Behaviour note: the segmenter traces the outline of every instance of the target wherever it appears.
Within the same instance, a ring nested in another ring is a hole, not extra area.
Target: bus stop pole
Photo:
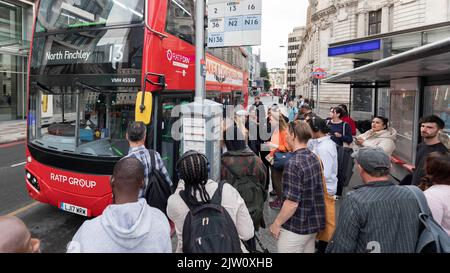
[[[319,97],[320,83],[321,79],[317,79],[317,90],[316,90],[317,92],[315,104],[314,103],[316,110],[315,108],[316,113],[319,113]]]
[[[196,11],[195,15],[196,19],[195,26],[195,34],[196,50],[195,65],[196,69],[195,78],[195,101],[201,102],[206,98],[205,93],[206,86],[205,85],[206,70],[205,49],[204,45],[205,41],[205,27],[204,23],[205,15],[205,4],[206,0],[197,0],[195,9]]]

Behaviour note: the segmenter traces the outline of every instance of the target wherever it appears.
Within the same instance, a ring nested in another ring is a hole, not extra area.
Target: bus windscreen
[[[134,119],[134,104],[136,97],[136,92],[129,92],[124,88],[120,88],[116,91],[95,91],[79,87],[73,90],[71,86],[47,86],[43,89],[43,84],[35,82],[31,85],[30,96],[29,123],[29,140],[31,144],[60,153],[76,154],[90,157],[122,157],[128,153],[128,144],[125,135],[128,122]]]

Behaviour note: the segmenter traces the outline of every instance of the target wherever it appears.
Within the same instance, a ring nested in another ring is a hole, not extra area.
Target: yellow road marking
[[[36,201],[32,203],[15,211],[8,214],[6,215],[9,216],[15,216],[20,213],[29,209],[36,206],[36,205],[40,204],[40,203]]]

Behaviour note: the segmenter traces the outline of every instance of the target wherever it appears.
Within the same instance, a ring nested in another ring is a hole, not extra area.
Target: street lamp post
[[[205,16],[205,0],[196,1],[195,8],[196,15],[195,28],[196,49],[195,68],[195,100],[198,102],[204,100],[206,97],[205,88],[206,90],[206,84],[205,80],[206,74],[205,67],[206,69],[205,54],[205,49],[204,45],[205,39],[205,30],[204,26]]]
[[[289,79],[288,74],[289,74],[288,71],[289,70],[285,71],[286,79],[286,84],[288,80]],[[287,66],[285,62],[285,69],[288,69],[289,65],[289,59],[287,56],[287,64],[288,64]],[[284,45],[279,45],[279,48],[285,49],[287,47]]]

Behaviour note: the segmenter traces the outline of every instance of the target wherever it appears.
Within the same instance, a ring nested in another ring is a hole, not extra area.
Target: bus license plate
[[[61,202],[60,205],[60,209],[64,210],[65,211],[80,215],[84,216],[88,216],[88,209],[73,205]]]

